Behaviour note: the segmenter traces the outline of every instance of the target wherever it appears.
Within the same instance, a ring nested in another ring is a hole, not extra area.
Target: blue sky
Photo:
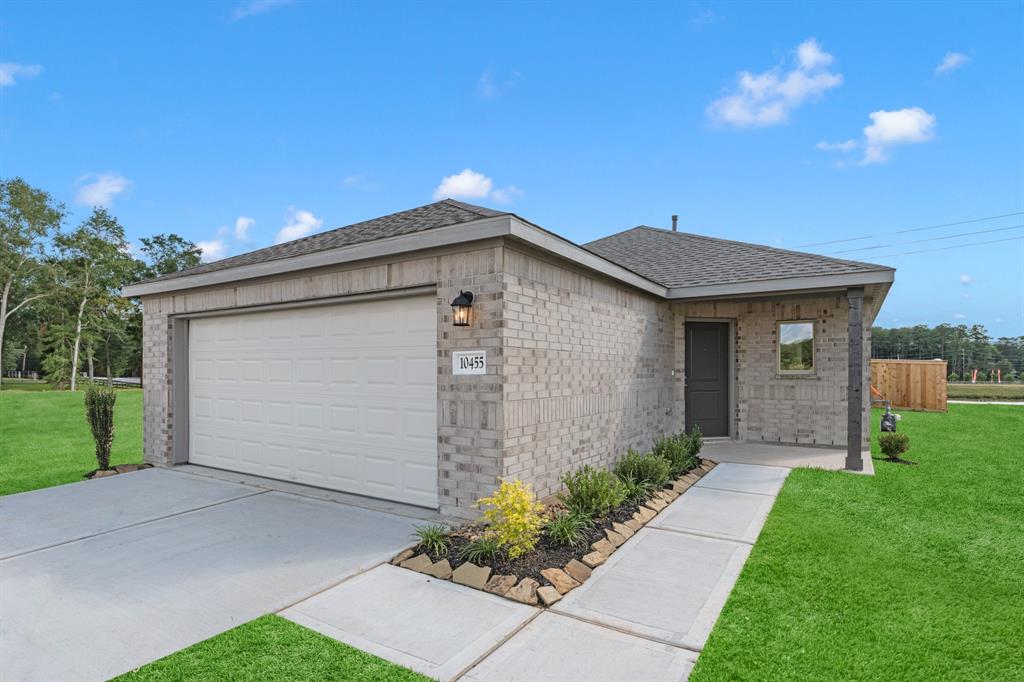
[[[209,256],[226,255],[431,202],[437,193],[458,193],[467,201],[509,209],[579,243],[639,224],[667,227],[676,212],[682,230],[785,247],[869,237],[812,247],[819,252],[878,262],[898,267],[896,284],[877,322],[885,326],[947,322],[982,323],[995,335],[1024,335],[1024,227],[1024,193],[1024,5],[1019,3],[589,4],[352,4],[260,1],[216,3],[6,3],[0,15],[0,174],[21,176],[67,203],[76,224],[96,202],[107,204],[134,238],[171,230],[206,245]],[[908,233],[898,231],[996,216],[1006,217]]]

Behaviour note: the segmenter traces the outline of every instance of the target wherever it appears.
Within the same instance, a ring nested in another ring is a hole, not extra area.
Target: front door
[[[685,327],[685,423],[687,432],[696,424],[706,437],[729,436],[729,411],[730,407],[729,388],[729,324],[714,322],[686,322]]]

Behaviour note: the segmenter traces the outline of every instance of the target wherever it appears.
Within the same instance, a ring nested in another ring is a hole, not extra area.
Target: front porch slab
[[[705,442],[701,456],[716,462],[772,466],[790,468],[816,468],[837,471],[846,470],[846,450],[842,449],[771,443],[747,442],[732,440],[710,440]],[[862,454],[863,470],[857,473],[874,475],[873,462],[869,451]]]
[[[702,648],[751,549],[748,544],[648,528],[640,531],[584,584],[567,595],[552,610],[697,651]]]
[[[596,682],[624,682],[636,680],[647,680],[653,682],[676,682],[687,677],[697,659],[696,652],[632,636],[548,611],[541,614],[461,679],[476,682],[492,682],[508,680],[543,680],[547,682],[575,682],[581,680]]]
[[[281,616],[353,646],[434,678],[448,680],[455,677],[538,613],[539,609],[411,571],[384,564],[281,612]]]
[[[722,463],[717,466],[709,473],[700,479],[694,487],[711,488],[730,491],[774,496],[778,494],[790,469],[786,468],[769,466],[751,466],[728,463]]]
[[[774,502],[775,497],[695,486],[650,523],[650,527],[696,534],[749,543],[755,542]]]

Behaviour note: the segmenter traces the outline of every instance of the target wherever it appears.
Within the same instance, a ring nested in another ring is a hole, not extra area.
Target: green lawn
[[[20,379],[4,377],[0,383],[0,390],[7,391],[48,391],[53,390],[52,386],[44,380]]]
[[[1001,400],[1024,401],[1024,383],[1008,384],[992,384],[988,383],[970,384],[949,383],[947,387],[947,399],[969,400],[973,399],[980,400]]]
[[[356,682],[419,682],[429,680],[424,676],[366,653],[277,616],[271,615],[262,617],[180,651],[115,679],[119,682],[163,682],[201,680],[259,681],[264,682],[292,680],[332,680]]]
[[[736,679],[857,680],[1024,679],[1024,407],[950,404],[948,413],[904,412],[899,428],[911,436],[909,459],[920,462],[914,467],[875,461],[877,476],[871,477],[800,469],[791,473],[691,678],[698,681]]]
[[[96,468],[93,440],[84,414],[84,392],[3,390],[0,394],[0,496],[83,480],[83,475]],[[112,464],[142,462],[142,391],[138,389],[118,390],[115,408],[115,436],[111,459]]]

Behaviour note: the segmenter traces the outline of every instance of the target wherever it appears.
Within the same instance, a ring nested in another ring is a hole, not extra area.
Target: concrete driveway
[[[282,609],[386,560],[409,544],[414,519],[170,470],[148,470],[0,498],[0,677],[4,680],[102,680],[133,669],[266,613]]]

